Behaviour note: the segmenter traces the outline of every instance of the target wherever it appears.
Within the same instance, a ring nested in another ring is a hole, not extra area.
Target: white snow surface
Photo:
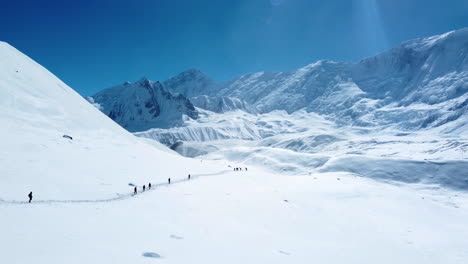
[[[397,125],[354,126],[339,124],[326,116],[301,109],[291,112],[275,111],[258,115],[236,110],[221,114],[198,109],[201,116],[198,120],[185,119],[186,126],[162,130],[155,129],[137,134],[154,139],[165,133],[167,139],[187,137],[179,147],[188,146],[188,153],[206,152],[194,159],[184,158],[156,141],[134,136],[119,126],[48,71],[6,43],[0,42],[0,156],[0,263],[175,263],[390,263],[464,264],[468,262],[468,219],[466,114],[443,124],[410,131]],[[339,90],[345,90],[356,99],[368,92],[345,80],[332,86]],[[417,112],[434,106],[420,101],[410,107]],[[141,194],[141,186],[152,181],[154,188]],[[395,103],[384,110],[391,112],[406,106]],[[293,74],[292,82],[307,73],[306,69]],[[371,107],[376,103],[368,98],[360,106]],[[130,184],[139,187],[139,194],[134,196]],[[27,203],[28,192],[33,191],[33,203]],[[434,39],[424,47],[428,48],[441,40]],[[168,176],[172,178],[172,184],[166,184]],[[242,171],[233,171],[233,167],[241,167]],[[319,62],[310,68],[327,63]]]

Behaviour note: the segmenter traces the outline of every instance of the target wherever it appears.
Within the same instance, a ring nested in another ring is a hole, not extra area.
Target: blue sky
[[[468,1],[464,0],[255,0],[97,0],[93,1],[87,0],[0,0],[0,40],[6,41],[37,61],[83,95],[91,95],[102,89],[128,81],[135,81],[144,76],[154,80],[165,80],[188,68],[198,68],[217,81],[227,80],[243,73],[258,71],[292,70],[320,59],[329,59],[343,61],[356,61],[364,57],[373,55],[408,39],[433,35],[468,26]]]

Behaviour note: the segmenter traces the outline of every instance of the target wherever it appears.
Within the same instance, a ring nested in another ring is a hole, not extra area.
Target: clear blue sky
[[[468,0],[460,0],[210,0],[94,0],[0,0],[0,38],[14,46],[43,65],[76,90],[83,95],[90,95],[102,89],[128,81],[134,81],[144,76],[154,80],[165,80],[188,68],[197,68],[219,81],[227,80],[243,73],[258,71],[292,70],[320,59],[354,61],[373,55],[405,40],[437,34],[468,26]]]

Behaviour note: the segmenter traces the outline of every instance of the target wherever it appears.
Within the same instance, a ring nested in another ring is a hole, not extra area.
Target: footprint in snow
[[[154,252],[145,252],[141,255],[144,257],[151,258],[160,258],[162,257],[158,254]]]
[[[284,252],[286,251],[279,250],[278,253],[285,255],[290,255],[290,253],[288,252]]]
[[[178,240],[183,239],[185,239],[183,237],[171,234],[170,237],[170,238],[175,239],[180,239]]]

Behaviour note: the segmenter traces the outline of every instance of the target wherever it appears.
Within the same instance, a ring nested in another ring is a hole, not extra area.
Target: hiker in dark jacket
[[[143,190],[144,192],[146,188],[144,184],[143,186]]]
[[[148,185],[148,189],[151,189],[152,186],[150,182]]]
[[[168,179],[168,184],[172,183],[171,182],[171,179],[169,177]]]
[[[188,180],[190,180],[191,176],[192,175],[188,174]]]
[[[137,193],[137,187],[134,187],[134,195],[138,194]]]
[[[29,199],[29,203],[31,203],[33,197],[32,192],[32,190],[28,195]]]

